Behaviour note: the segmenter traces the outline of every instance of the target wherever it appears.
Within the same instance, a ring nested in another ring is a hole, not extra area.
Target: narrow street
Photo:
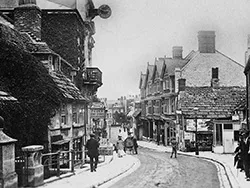
[[[128,188],[151,188],[155,187],[174,188],[213,188],[219,188],[219,180],[217,174],[217,170],[215,165],[207,161],[195,158],[183,156],[183,155],[177,157],[177,159],[173,158],[170,158],[170,154],[156,151],[150,149],[140,148],[138,156],[141,162],[141,166],[135,171],[131,174],[112,185],[111,188],[121,188],[119,187]]]

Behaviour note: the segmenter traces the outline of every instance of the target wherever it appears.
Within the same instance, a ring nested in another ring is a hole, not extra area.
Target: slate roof
[[[187,64],[188,60],[184,59],[179,59],[165,58],[166,70],[168,74],[168,75],[172,76],[170,75],[175,75],[175,68],[182,68]]]
[[[184,91],[180,91],[178,99],[178,109],[182,111],[185,116],[191,118],[195,118],[194,107],[198,107],[199,111],[197,112],[197,116],[201,118],[224,118],[231,117],[233,110],[244,100],[246,96],[246,92],[245,88],[241,87],[222,87],[218,88],[206,87],[186,87]]]
[[[84,98],[79,90],[71,81],[71,80],[61,73],[56,72],[58,73],[53,72],[51,75],[53,79],[58,86],[59,88],[62,92],[63,96],[68,99],[77,100],[86,100],[88,99]]]

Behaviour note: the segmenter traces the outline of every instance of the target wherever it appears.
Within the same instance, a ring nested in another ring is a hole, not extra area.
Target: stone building
[[[74,68],[70,64],[59,55],[49,48],[47,44],[40,40],[35,40],[30,36],[28,32],[20,31],[18,26],[19,20],[17,17],[12,28],[16,30],[17,37],[19,37],[24,45],[27,51],[41,61],[47,69],[49,74],[52,78],[60,91],[63,98],[62,103],[60,109],[56,111],[55,116],[51,119],[51,123],[48,128],[47,138],[44,138],[44,147],[46,152],[54,152],[59,150],[68,151],[71,149],[74,149],[79,152],[75,157],[79,159],[83,159],[84,154],[84,150],[82,149],[84,132],[85,132],[84,127],[85,124],[84,119],[84,111],[86,111],[87,100],[82,95],[80,91],[68,77],[62,72],[61,68],[63,65],[69,67],[73,72]],[[7,26],[12,23],[5,24],[9,22],[3,17],[1,17],[1,23]],[[5,35],[9,35],[15,31],[10,29],[8,33],[6,31]],[[15,8],[15,12],[18,12],[19,7]],[[26,11],[30,11],[29,9],[25,9]],[[22,6],[22,10],[23,8],[26,6]]]
[[[158,133],[159,134],[164,134],[165,138],[165,143],[168,144],[171,138],[174,137],[180,138],[178,114],[182,113],[181,109],[178,109],[178,105],[179,101],[178,97],[180,92],[179,88],[188,87],[211,87],[215,88],[228,87],[244,87],[245,83],[244,73],[243,75],[244,66],[233,60],[227,56],[216,50],[215,43],[215,31],[198,31],[198,50],[196,51],[192,50],[189,54],[183,57],[183,48],[180,46],[174,46],[172,58],[156,58],[155,63],[151,66],[148,62],[146,73],[141,73],[140,83],[139,87],[141,92],[141,106],[142,110],[140,119],[143,121],[143,136],[155,140]]]
[[[39,0],[14,0],[12,1],[0,1],[0,8],[1,15],[0,19],[1,23],[18,31],[21,39],[30,53],[40,60],[47,69],[49,73],[60,90],[65,100],[62,103],[60,109],[56,111],[55,115],[51,120],[51,124],[48,128],[48,133],[47,142],[45,142],[45,147],[46,151],[50,151],[67,150],[73,149],[78,152],[75,156],[80,163],[84,157],[84,150],[83,146],[87,136],[86,134],[87,126],[91,124],[88,117],[90,112],[89,105],[98,88],[102,85],[102,72],[97,68],[92,66],[91,54],[94,42],[92,35],[95,33],[94,28],[94,22],[91,20],[98,14],[91,0],[82,1],[76,5],[81,6],[80,11],[77,7],[68,5],[69,1],[65,2],[66,6],[55,1]]]

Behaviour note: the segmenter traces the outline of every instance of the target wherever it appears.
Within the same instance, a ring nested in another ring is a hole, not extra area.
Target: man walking
[[[249,133],[250,133],[248,130],[243,136],[244,137],[243,139],[244,143],[243,141],[242,153],[243,161],[244,169],[247,181],[250,181],[250,148],[249,150],[250,144],[250,137]]]
[[[176,140],[174,139],[176,138],[172,138],[171,143],[172,148],[172,152],[170,158],[172,158],[174,153],[175,157],[176,159],[177,157],[177,146],[178,144]]]
[[[94,134],[90,134],[90,138],[87,142],[86,144],[87,154],[89,156],[90,160],[90,166],[91,172],[96,171],[97,166],[98,162],[99,153],[98,148],[99,150],[99,142],[95,139],[95,135]]]

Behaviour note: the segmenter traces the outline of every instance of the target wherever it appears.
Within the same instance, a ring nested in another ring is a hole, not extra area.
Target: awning
[[[69,142],[71,140],[58,140],[58,141],[51,143],[54,145],[62,145]]]
[[[138,110],[137,110],[133,113],[133,117],[136,117],[140,115],[141,111],[141,109]]]
[[[162,119],[166,121],[168,121],[172,122],[174,120],[170,118],[165,116],[160,116],[161,118]]]

